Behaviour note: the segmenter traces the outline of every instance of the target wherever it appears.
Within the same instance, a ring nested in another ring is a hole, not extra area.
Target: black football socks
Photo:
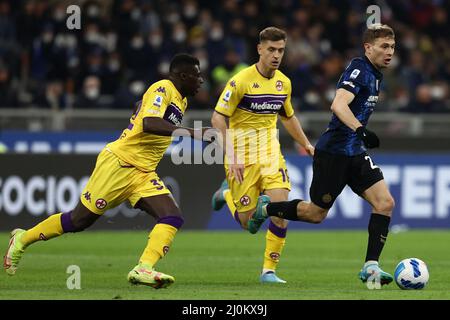
[[[273,202],[269,203],[266,207],[266,211],[268,215],[269,216],[273,216],[293,221],[298,221],[297,212],[297,204],[303,200],[296,199],[291,201]]]
[[[368,232],[369,234],[367,251],[366,256],[366,262],[370,260],[378,261],[388,235],[388,229],[390,221],[390,217],[388,216],[376,213],[372,213],[370,219],[368,227]]]

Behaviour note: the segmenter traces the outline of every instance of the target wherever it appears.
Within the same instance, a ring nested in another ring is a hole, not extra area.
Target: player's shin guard
[[[365,261],[378,261],[388,235],[388,229],[390,221],[390,217],[382,214],[372,213],[370,219],[368,229],[369,234],[367,252]]]
[[[285,244],[287,228],[281,228],[277,226],[271,221],[270,222],[269,227],[266,234],[266,246],[265,250],[264,259],[263,270],[266,271],[270,270],[275,271],[277,265],[282,251]]]
[[[266,207],[266,211],[268,216],[273,216],[293,221],[298,221],[297,210],[297,204],[304,200],[296,199],[291,201],[273,202],[269,203]]]
[[[181,226],[184,222],[183,218],[179,216],[167,216],[158,220],[157,223],[151,232],[150,232],[147,245],[140,259],[139,263],[149,265],[153,267],[159,260],[167,254],[172,243],[176,233]]]
[[[70,217],[71,211],[64,213],[58,213],[50,216],[45,220],[41,222],[32,228],[26,231],[21,238],[21,241],[24,246],[24,248],[33,243],[40,240],[48,240],[55,237],[59,236],[66,232],[73,232],[74,229]]]

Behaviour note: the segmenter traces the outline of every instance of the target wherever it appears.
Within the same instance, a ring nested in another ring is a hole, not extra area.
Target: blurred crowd
[[[167,76],[170,58],[177,52],[189,52],[198,57],[205,80],[202,90],[190,102],[190,108],[203,109],[213,108],[223,86],[233,74],[258,60],[256,46],[260,30],[271,25],[282,28],[288,32],[287,50],[281,69],[292,81],[292,101],[297,111],[328,110],[334,95],[337,80],[352,57],[363,55],[362,33],[366,25],[366,7],[376,3],[381,9],[382,22],[390,25],[396,32],[396,52],[391,68],[385,71],[384,84],[377,110],[415,112],[450,112],[450,44],[448,40],[450,0],[398,0],[394,1],[324,0],[169,0],[100,0],[94,1],[0,0],[0,107],[35,107],[57,109],[79,108],[100,109],[131,109],[151,83]],[[68,5],[78,4],[81,9],[81,30],[69,30],[66,25]]]

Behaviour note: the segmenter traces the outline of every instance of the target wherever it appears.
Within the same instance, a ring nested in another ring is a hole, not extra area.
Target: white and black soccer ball
[[[426,264],[421,260],[417,258],[408,258],[401,261],[397,266],[394,273],[394,277],[397,284],[401,289],[409,290],[412,289],[423,289],[428,282],[429,278],[429,272]]]

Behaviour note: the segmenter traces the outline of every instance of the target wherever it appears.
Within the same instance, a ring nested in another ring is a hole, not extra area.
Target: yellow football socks
[[[139,263],[141,263],[153,266],[164,256],[166,255],[173,241],[175,235],[178,229],[171,225],[163,223],[157,223],[149,235],[147,245],[140,259]]]
[[[62,213],[58,213],[48,217],[47,219],[41,222],[32,228],[28,230],[22,235],[21,240],[22,244],[26,247],[31,244],[39,240],[47,240],[59,236],[64,233],[61,222],[61,217]]]
[[[263,269],[275,270],[285,243],[286,238],[275,235],[269,228],[266,234],[266,246],[264,256],[264,260]]]

